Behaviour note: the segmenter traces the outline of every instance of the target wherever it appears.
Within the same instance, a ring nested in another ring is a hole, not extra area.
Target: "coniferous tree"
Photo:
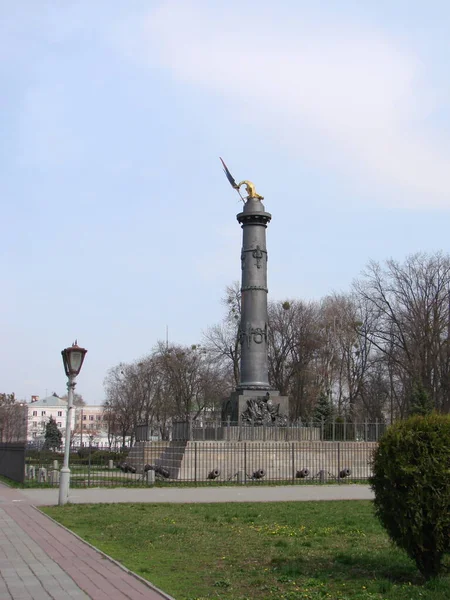
[[[56,421],[55,421],[51,415],[50,418],[46,425],[45,434],[45,440],[44,447],[48,449],[56,450],[60,448],[62,444],[62,434],[57,425]]]
[[[425,416],[431,413],[434,407],[432,402],[428,393],[421,382],[414,384],[411,396],[410,405],[410,410],[409,412],[410,416]]]
[[[317,401],[314,412],[314,420],[318,421],[322,421],[326,422],[331,420],[333,416],[333,406],[327,394],[322,391]]]

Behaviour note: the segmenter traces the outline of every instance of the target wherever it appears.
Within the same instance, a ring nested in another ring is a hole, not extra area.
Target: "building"
[[[108,446],[108,437],[107,424],[102,406],[89,405],[76,407],[73,440],[73,444],[79,446],[87,446],[91,445],[98,446]]]
[[[67,400],[59,398],[56,394],[41,399],[37,396],[32,396],[32,401],[27,405],[28,411],[27,421],[28,425],[27,442],[44,443],[46,425],[51,417],[54,419],[63,436],[63,442],[65,437],[67,410]],[[71,416],[71,444],[75,446],[108,446],[108,440],[107,426],[105,423],[103,407],[87,405],[83,406],[74,406]]]
[[[52,395],[41,399],[37,396],[33,396],[32,401],[28,406],[28,419],[27,417],[28,429],[27,440],[30,442],[43,442],[45,434],[46,425],[51,417],[54,419],[64,438],[66,425],[67,411],[67,402],[58,397],[55,393]],[[75,415],[73,414],[71,418],[71,428],[73,429],[75,422]]]
[[[71,446],[88,446],[117,449],[122,443],[122,437],[114,425],[113,418],[110,413],[105,413],[103,406],[93,405],[84,405],[82,406],[74,406],[71,415]],[[66,426],[67,400],[59,398],[55,393],[50,396],[42,399],[37,396],[32,396],[31,402],[25,405],[28,415],[27,419],[28,429],[26,438],[28,442],[42,445],[44,441],[46,425],[51,416],[55,421],[62,434],[64,443]],[[129,444],[128,436],[125,443]]]

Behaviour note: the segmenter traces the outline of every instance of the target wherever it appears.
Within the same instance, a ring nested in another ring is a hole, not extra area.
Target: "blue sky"
[[[450,167],[450,40],[448,33],[450,6],[446,1],[306,2],[300,0],[158,1],[4,1],[0,21],[1,222],[0,391],[13,392],[20,398],[66,391],[60,350],[76,339],[89,350],[76,390],[91,404],[103,402],[103,380],[108,367],[143,356],[169,331],[170,341],[187,344],[200,342],[202,331],[221,320],[224,287],[240,277],[240,229],[234,217],[240,209],[238,198],[224,178],[218,156],[223,156],[236,179],[252,179],[273,218],[268,230],[270,299],[317,299],[334,291],[346,291],[370,259],[403,258],[414,251],[449,251]]]

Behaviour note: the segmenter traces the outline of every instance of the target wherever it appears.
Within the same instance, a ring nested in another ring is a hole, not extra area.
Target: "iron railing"
[[[276,483],[282,484],[323,483],[358,481],[367,481],[371,474],[371,462],[376,443],[360,441],[326,441],[316,440],[294,441],[285,440],[246,440],[218,440],[139,442],[129,451],[122,453],[112,453],[91,448],[83,448],[70,454],[71,487],[115,487],[186,483],[191,485]],[[26,455],[25,466],[25,486],[58,486],[63,454],[49,451],[29,450]]]
[[[19,483],[23,483],[24,479],[24,461],[26,446],[24,442],[13,442],[9,443],[0,443],[0,475],[4,476]]]
[[[253,422],[211,421],[177,421],[173,423],[172,432],[172,440],[203,441],[289,441],[356,441],[377,442],[383,434],[388,426],[385,422],[352,422],[342,419],[343,420],[317,421],[298,421],[289,423],[285,426],[276,426],[269,424],[260,424]],[[145,427],[141,427],[137,440],[145,440]]]

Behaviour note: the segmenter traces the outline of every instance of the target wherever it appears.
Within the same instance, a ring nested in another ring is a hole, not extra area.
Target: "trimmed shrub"
[[[450,416],[432,414],[424,417],[416,416],[391,426],[382,437],[373,458],[373,476],[371,480],[371,486],[375,494],[375,513],[395,544],[406,551],[426,579],[437,576],[440,571],[443,554],[450,552]]]
[[[98,450],[93,453],[91,457],[92,461],[98,464],[107,464],[110,459],[116,462],[123,460],[128,456],[128,452],[119,452],[104,450]]]
[[[77,451],[77,454],[80,459],[84,459],[88,457],[92,452],[92,449],[87,446],[82,446],[84,447],[80,447]]]
[[[116,462],[123,460],[128,456],[128,448],[126,452],[120,452],[110,451],[106,449],[98,449],[95,447],[90,448],[87,446],[81,448],[72,456],[70,460],[72,464],[81,465],[86,465],[91,464],[92,466],[97,465],[105,466],[110,459]]]
[[[44,465],[52,463],[54,460],[58,460],[62,462],[64,456],[64,452],[56,452],[48,449],[36,450],[30,450],[26,449],[26,462],[30,464],[37,464]]]

